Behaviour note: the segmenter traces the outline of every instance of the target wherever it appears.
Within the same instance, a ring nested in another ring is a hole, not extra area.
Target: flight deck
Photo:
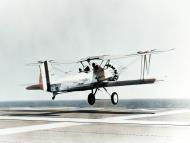
[[[18,108],[20,107],[13,108],[9,107],[0,109],[0,143],[45,143],[56,143],[65,142],[69,143],[82,142],[100,143],[104,142],[108,143],[125,142],[131,142],[135,143],[139,142],[143,143],[147,142],[152,143],[189,143],[190,139],[190,109],[186,108],[143,108],[131,109],[117,106],[107,107],[88,107],[53,107],[49,108],[45,107],[37,108],[26,107]]]

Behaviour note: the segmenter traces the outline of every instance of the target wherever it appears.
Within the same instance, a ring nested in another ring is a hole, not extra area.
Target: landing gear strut
[[[52,100],[54,100],[57,94],[53,92]]]
[[[118,102],[118,94],[115,92],[114,92],[110,95],[110,94],[105,87],[102,88],[111,96],[111,101],[113,105],[116,105]]]
[[[111,101],[113,105],[116,105],[118,102],[118,94],[115,92],[114,92],[110,95],[106,88],[104,86],[103,88],[111,97]],[[88,102],[90,105],[94,105],[96,98],[95,100],[95,95],[98,89],[97,88],[93,94],[93,89],[92,91],[88,96]]]

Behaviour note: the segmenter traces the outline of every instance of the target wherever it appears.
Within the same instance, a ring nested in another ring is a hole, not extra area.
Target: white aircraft
[[[116,105],[118,102],[118,95],[115,91],[111,94],[107,91],[106,87],[121,86],[132,85],[147,84],[151,84],[155,83],[156,79],[154,78],[145,79],[145,73],[149,71],[150,62],[152,54],[156,54],[169,51],[174,49],[170,49],[170,50],[161,51],[157,50],[154,50],[140,51],[134,54],[122,55],[111,56],[107,55],[87,57],[76,62],[74,63],[78,63],[82,65],[82,70],[80,67],[78,74],[72,75],[68,75],[62,78],[56,78],[52,65],[56,63],[52,60],[48,61],[39,61],[35,64],[39,65],[40,71],[39,83],[37,84],[26,87],[27,90],[42,90],[53,93],[52,101],[53,100],[54,100],[57,94],[59,94],[67,92],[80,91],[91,90],[91,92],[88,96],[88,103],[92,106],[95,102],[95,95],[100,88],[102,88],[111,96],[111,100],[112,104]],[[141,75],[139,79],[135,80],[128,80],[118,81],[119,75],[118,70],[109,62],[112,60],[131,57],[135,57],[133,56],[140,56],[141,58]],[[96,64],[97,61],[100,61],[100,64]]]

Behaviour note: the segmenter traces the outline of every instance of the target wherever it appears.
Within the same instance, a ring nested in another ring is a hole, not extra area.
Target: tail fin
[[[55,75],[53,71],[53,69],[51,65],[48,61],[44,61],[40,66],[41,75],[39,80],[40,84],[44,85],[43,86],[43,90],[50,92],[51,92],[51,85],[55,78],[54,75]]]
[[[32,90],[42,90],[46,91],[51,92],[51,84],[54,80],[54,74],[51,64],[47,61],[43,61],[45,62],[41,62],[39,66],[40,70],[39,80],[39,84],[29,86],[25,89]]]

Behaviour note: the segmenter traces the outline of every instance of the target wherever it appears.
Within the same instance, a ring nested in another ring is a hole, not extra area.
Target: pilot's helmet
[[[96,65],[95,63],[92,63],[92,64],[93,69]]]

